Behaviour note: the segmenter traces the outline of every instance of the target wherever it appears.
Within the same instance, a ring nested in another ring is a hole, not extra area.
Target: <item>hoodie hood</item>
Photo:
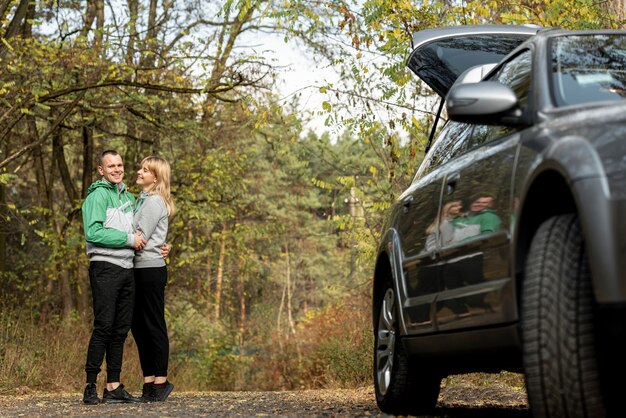
[[[88,194],[99,188],[105,188],[109,190],[115,190],[119,193],[123,193],[127,191],[126,186],[123,182],[116,185],[104,179],[96,181],[89,186],[88,190]]]

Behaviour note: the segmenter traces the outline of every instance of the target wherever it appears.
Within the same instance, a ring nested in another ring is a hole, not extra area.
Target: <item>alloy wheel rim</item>
[[[395,342],[396,335],[395,330],[396,315],[395,310],[395,298],[393,290],[391,288],[386,291],[383,299],[379,315],[376,345],[376,373],[379,392],[382,396],[386,394],[390,386],[393,366]]]

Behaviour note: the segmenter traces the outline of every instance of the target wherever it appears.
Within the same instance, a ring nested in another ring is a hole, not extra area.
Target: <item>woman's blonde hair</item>
[[[141,161],[141,167],[145,165],[150,172],[155,176],[156,183],[148,190],[148,193],[154,193],[162,197],[166,205],[168,211],[168,215],[171,219],[175,212],[175,206],[170,194],[170,183],[171,171],[170,164],[163,158],[155,156],[148,156]]]
[[[444,221],[448,220],[448,221],[460,216],[460,215],[453,216],[450,212],[451,208],[457,204],[461,204],[461,200],[454,200],[445,204],[442,208],[439,216],[427,227],[426,231],[427,235],[433,233],[436,227]]]

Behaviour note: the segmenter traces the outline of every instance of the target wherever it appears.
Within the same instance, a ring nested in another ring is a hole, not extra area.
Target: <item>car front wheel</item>
[[[534,417],[600,417],[605,416],[596,356],[596,339],[594,331],[594,319],[595,313],[590,276],[583,237],[577,217],[573,215],[561,215],[549,219],[542,224],[533,239],[527,261],[522,296],[522,324],[525,376],[530,407]]]
[[[398,310],[396,296],[390,284],[384,293],[379,304],[378,320],[375,333],[374,374],[376,398],[379,409],[386,413],[396,415],[418,415],[431,413],[435,407],[440,389],[441,378],[434,374],[431,369],[424,367],[419,367],[416,360],[408,356],[400,340],[398,332]]]

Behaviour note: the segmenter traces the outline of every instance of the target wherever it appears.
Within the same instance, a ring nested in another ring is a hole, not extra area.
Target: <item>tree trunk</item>
[[[277,317],[277,331],[279,336],[278,340],[279,340],[280,347],[282,348],[282,338],[280,338],[282,335],[282,313],[284,308],[287,290],[287,286],[286,283],[283,287],[283,289],[279,306]]]
[[[24,20],[28,13],[29,5],[30,0],[20,0],[18,5],[12,18],[6,30],[2,36],[4,39],[9,40],[20,32],[20,29]],[[4,56],[4,53],[6,53],[7,48],[3,42],[0,46],[0,57]]]
[[[6,203],[5,193],[5,189],[4,185],[0,182],[0,272],[6,271],[6,259],[7,255],[6,250],[6,229],[7,231],[6,223],[7,223],[5,211]]]
[[[291,282],[292,281],[291,274],[291,259],[288,244],[286,244],[287,265],[286,268],[286,280],[285,287],[287,291],[287,312],[289,329],[291,334],[295,334],[295,327],[292,314],[292,300],[293,290]]]
[[[88,189],[93,181],[94,173],[94,167],[93,165],[94,161],[93,138],[93,128],[89,126],[83,126],[82,129],[83,151],[82,185],[81,192],[81,198],[85,198],[87,195]]]
[[[7,13],[8,13],[9,7],[12,1],[13,0],[0,0],[0,22],[1,22],[5,21]],[[0,26],[1,29],[3,27],[1,26]]]
[[[129,33],[126,54],[126,65],[133,65],[135,62],[135,44],[137,40],[137,28],[136,24],[138,18],[139,4],[138,0],[128,0],[129,17],[128,28]]]
[[[229,13],[224,16],[224,22],[231,22],[229,23],[224,23],[218,38],[216,57],[210,77],[210,86],[218,86],[224,75],[227,63],[232,53],[237,38],[242,32],[245,25],[253,16],[260,3],[259,1],[253,1],[240,10],[236,17],[231,21]],[[204,110],[202,119],[204,123],[210,123],[214,113],[217,100],[216,96],[207,95],[203,108]]]
[[[244,343],[243,342],[243,335],[245,330],[246,316],[246,309],[245,286],[244,275],[242,272],[244,264],[244,259],[242,256],[239,261],[237,279],[238,277],[238,286],[239,310],[239,321],[238,334],[240,337],[240,344]]]
[[[91,30],[91,28],[96,17],[96,1],[86,1],[86,8],[84,16],[84,24],[80,34],[83,37],[87,36],[87,35]]]
[[[37,189],[39,206],[48,209],[51,214],[52,209],[51,198],[51,193],[46,176],[46,170],[41,148],[41,145],[37,145],[33,150],[33,162],[35,171],[35,175],[37,183]],[[31,141],[35,143],[39,141],[39,136],[34,116],[28,114],[27,119],[28,128]],[[49,214],[46,214],[45,218],[49,218]]]
[[[207,245],[206,268],[205,280],[198,280],[197,287],[198,294],[202,295],[206,303],[209,299],[212,279],[212,265],[213,261],[212,256],[213,256],[212,245]],[[209,227],[206,235],[210,236],[211,232]]]
[[[76,302],[76,307],[80,315],[83,316],[87,314],[90,305],[89,304],[90,297],[89,289],[90,285],[89,283],[88,270],[84,268],[78,268],[76,276],[75,288]],[[82,257],[83,255],[82,251],[78,250],[75,255],[78,258]]]
[[[64,320],[70,319],[72,313],[75,309],[75,307],[72,296],[72,291],[70,283],[69,273],[66,267],[62,265],[58,265],[58,277],[60,282],[61,300],[62,298],[63,307],[62,316]]]
[[[144,39],[144,49],[145,51],[141,61],[141,67],[146,68],[150,68],[154,66],[156,55],[156,40],[158,32],[156,25],[157,23],[157,12],[158,0],[150,0],[147,20],[148,24],[146,35]]]
[[[96,22],[96,33],[94,38],[94,42],[96,46],[99,50],[102,48],[102,44],[104,32],[104,0],[95,0],[95,13],[97,21]]]
[[[216,277],[215,302],[215,311],[214,315],[216,320],[220,319],[222,292],[224,270],[225,258],[226,246],[227,222],[223,220],[222,227],[222,231],[220,239],[219,255],[218,262]]]
[[[60,129],[57,129],[53,135],[53,159],[56,163],[62,183],[71,204],[73,206],[78,199],[78,194],[73,182],[67,165],[63,148],[63,142]]]
[[[626,0],[610,0],[610,1],[602,3],[605,8],[610,12],[614,13],[619,21],[623,21],[626,20]],[[623,27],[623,25],[620,26]]]
[[[29,3],[21,30],[22,36],[26,38],[32,37],[32,23],[36,16],[36,4],[34,1]]]

